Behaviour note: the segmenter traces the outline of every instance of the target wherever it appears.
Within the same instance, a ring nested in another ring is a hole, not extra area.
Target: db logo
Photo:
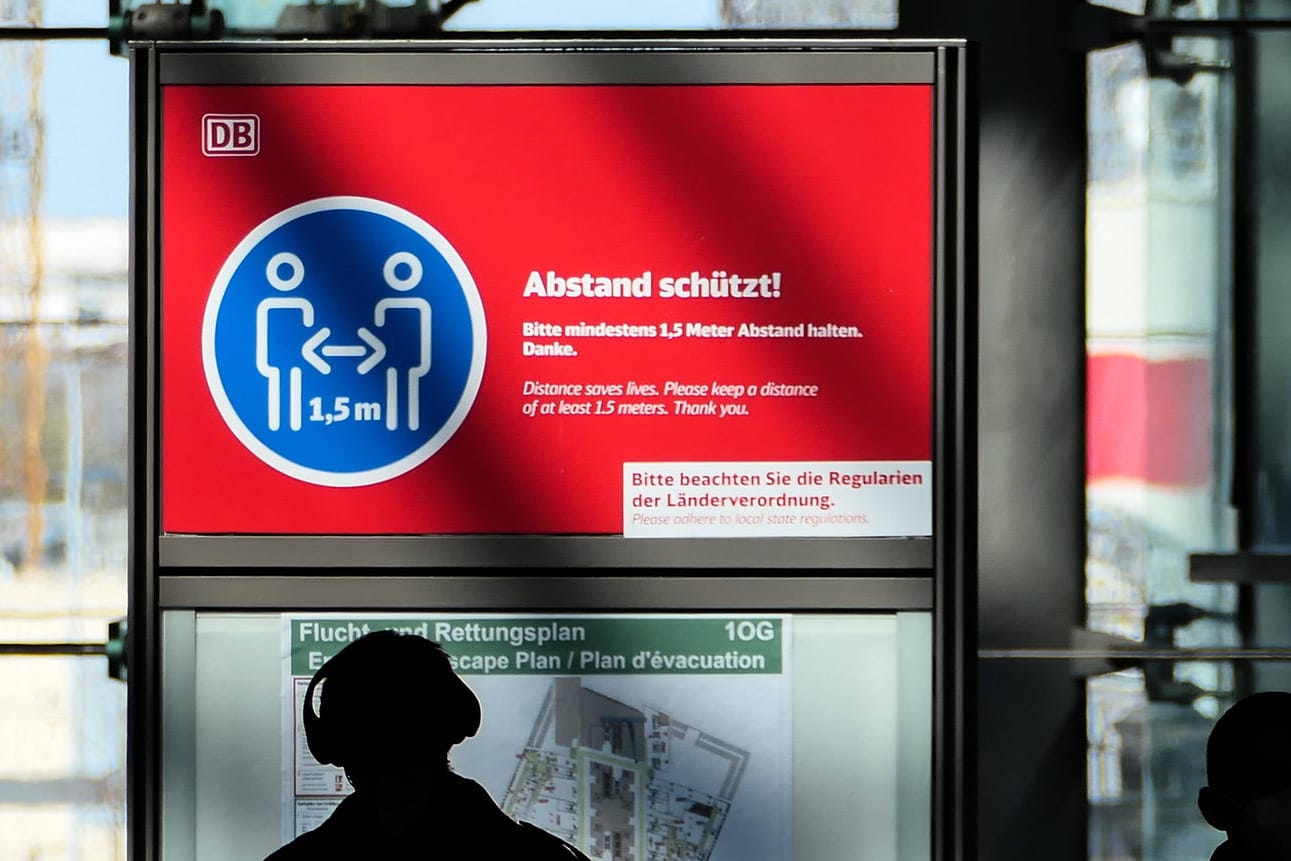
[[[202,153],[207,156],[253,156],[259,152],[259,116],[251,114],[207,114],[202,117]]]

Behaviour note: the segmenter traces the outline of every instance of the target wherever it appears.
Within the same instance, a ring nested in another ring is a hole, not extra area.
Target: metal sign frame
[[[132,492],[128,744],[129,857],[151,861],[160,855],[161,615],[164,610],[314,610],[698,611],[869,612],[930,609],[934,615],[933,853],[938,861],[965,857],[972,742],[968,698],[975,522],[974,374],[970,55],[961,41],[749,38],[593,38],[357,43],[138,43],[131,47],[132,148],[131,349]],[[488,535],[298,536],[165,534],[160,519],[161,92],[167,84],[470,83],[529,80],[537,68],[552,83],[603,81],[607,61],[620,83],[803,81],[824,83],[917,82],[932,84],[934,109],[932,532],[929,538],[762,538],[626,539],[621,536]]]

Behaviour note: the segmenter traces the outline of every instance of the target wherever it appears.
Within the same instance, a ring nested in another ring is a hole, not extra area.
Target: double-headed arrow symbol
[[[302,345],[302,358],[321,373],[329,374],[332,366],[322,357],[366,357],[356,366],[359,374],[365,374],[378,364],[386,354],[385,344],[365,327],[357,328],[357,334],[366,344],[322,346],[331,333],[329,328],[322,327]],[[370,346],[371,353],[367,354]]]

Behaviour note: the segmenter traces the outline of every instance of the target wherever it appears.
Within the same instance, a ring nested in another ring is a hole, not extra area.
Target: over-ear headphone
[[[1242,804],[1235,800],[1228,794],[1214,787],[1207,785],[1198,790],[1198,807],[1205,821],[1217,830],[1229,831],[1235,827],[1241,812]]]
[[[383,723],[402,725],[411,717],[431,741],[443,742],[445,749],[479,732],[482,711],[477,697],[453,669],[446,652],[437,643],[416,635],[381,629],[353,641],[319,668],[306,689],[302,714],[308,748],[319,763],[348,767],[356,749],[364,746],[363,733],[380,733]],[[314,708],[314,695],[319,686],[323,684],[319,709]],[[414,708],[421,713],[407,714],[408,708]]]

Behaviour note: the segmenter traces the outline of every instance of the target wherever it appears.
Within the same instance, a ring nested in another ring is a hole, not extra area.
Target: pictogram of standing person
[[[308,299],[286,295],[266,297],[256,306],[255,355],[257,371],[267,379],[267,426],[272,432],[281,428],[281,368],[270,361],[270,314],[288,310],[298,312],[306,330],[314,326],[314,307]],[[271,257],[266,267],[266,277],[270,285],[281,293],[290,293],[302,283],[304,276],[304,265],[298,256],[290,252],[280,252]],[[295,364],[288,367],[288,419],[291,430],[300,430],[302,423],[302,402],[301,365]]]
[[[400,393],[401,387],[406,393],[404,402],[409,430],[417,430],[420,425],[420,395],[421,379],[429,372],[431,365],[431,306],[424,298],[412,296],[397,296],[380,299],[374,309],[374,322],[377,327],[385,327],[396,316],[410,316],[416,348],[406,362],[405,380],[400,379],[400,361],[392,355],[390,365],[386,370],[386,425],[389,430],[398,429]],[[387,286],[399,292],[411,291],[420,284],[423,274],[422,262],[411,252],[396,252],[387,259],[383,267],[383,277]],[[386,341],[398,340],[387,336]]]

